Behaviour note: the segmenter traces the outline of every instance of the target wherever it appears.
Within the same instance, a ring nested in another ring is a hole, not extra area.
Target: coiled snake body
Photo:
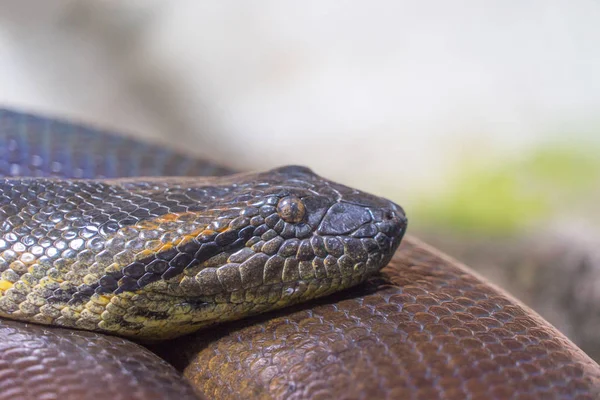
[[[212,398],[500,398],[596,398],[600,385],[600,367],[538,315],[462,266],[409,236],[396,253],[407,224],[402,209],[394,203],[326,180],[303,167],[285,167],[266,172],[202,178],[188,176],[227,174],[228,170],[169,151],[67,123],[6,111],[0,111],[0,192],[0,316],[5,317],[0,323],[0,398],[195,398],[202,395]],[[96,332],[114,334],[147,342],[178,337],[208,326],[297,303],[294,307],[205,329],[194,334],[149,346],[183,373],[188,383],[166,361],[129,340]]]

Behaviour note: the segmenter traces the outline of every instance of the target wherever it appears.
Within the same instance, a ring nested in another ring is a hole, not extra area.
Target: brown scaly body
[[[270,399],[445,399],[452,400],[475,399],[491,400],[514,399],[597,399],[600,395],[600,367],[565,337],[534,312],[455,261],[411,237],[406,237],[390,264],[378,275],[359,288],[335,295],[311,305],[297,306],[292,310],[217,327],[210,334],[181,338],[157,350],[179,368],[196,388],[208,398],[228,399],[243,398]]]
[[[83,331],[38,325],[6,320],[1,320],[0,325],[0,400],[71,400],[94,399],[129,400],[159,400],[166,399],[189,400],[198,400],[198,395],[172,366],[141,346],[122,338]]]
[[[369,279],[367,284],[296,308],[215,327],[158,345],[154,349],[181,369],[198,394],[213,398],[335,398],[494,399],[599,398],[600,367],[538,315],[457,263],[409,237],[381,275]],[[0,398],[97,398],[99,393],[114,394],[123,398],[190,398],[189,389],[172,368],[141,347],[112,336],[4,321],[0,326],[0,388]],[[18,213],[11,207],[3,211],[11,215],[0,226],[13,242],[4,260],[0,266],[6,273],[0,286],[10,303],[31,305],[11,311],[43,317],[42,308],[54,301],[64,322],[71,308],[89,304],[95,295],[132,300],[137,290],[149,294],[152,288],[172,299],[188,290],[182,283],[185,278],[222,291],[212,298],[225,301],[227,307],[265,297],[244,286],[240,264],[230,268],[239,272],[238,278],[198,280],[197,264],[181,272],[176,261],[148,283],[147,270],[154,260],[132,253],[107,252],[113,262],[96,264],[70,258],[77,249],[66,246],[51,228],[45,233],[20,222]],[[198,175],[199,162],[147,145],[106,136],[101,132],[30,115],[0,111],[0,174],[68,178],[66,189],[74,178],[114,177],[138,175]],[[146,244],[140,247],[171,258],[168,247],[186,246],[207,231],[200,214],[212,219],[218,213],[187,209],[142,216],[118,226],[98,220],[98,233],[104,223],[107,235],[131,235],[165,229],[167,249]],[[340,236],[340,225],[351,234],[371,224],[361,210],[383,208],[393,211],[375,228],[401,235],[390,221],[401,220],[398,207],[364,196],[368,204],[356,204],[331,217],[328,226],[321,227],[327,236]],[[305,208],[287,194],[264,211],[296,225]],[[42,298],[20,292],[29,281],[67,277],[78,284],[49,294],[43,284],[38,289]],[[97,182],[131,194],[137,190],[160,190],[161,185],[189,185],[189,181],[181,178],[157,181],[143,189],[126,180]],[[131,316],[118,321],[117,326],[129,329],[128,334],[143,336],[144,321],[162,321],[157,314],[139,313],[137,304]],[[35,246],[29,236],[51,240],[53,249],[60,250],[60,259],[73,260],[55,266],[58,276],[41,256],[53,256],[37,248],[24,251],[23,246]],[[343,256],[316,254],[319,250],[310,243],[296,249],[298,277],[311,270],[300,266],[308,245],[317,258],[336,257],[338,274],[343,275]],[[365,280],[360,261],[364,256],[351,241],[347,253],[355,262],[351,270]],[[384,264],[398,243],[392,239],[380,241],[378,263]],[[21,196],[7,197],[9,205],[22,197],[35,203],[38,192],[25,189]],[[271,238],[261,236],[250,248],[269,250]],[[350,199],[354,191],[333,184],[334,189]],[[278,222],[263,215],[265,225],[274,231]],[[202,266],[207,270],[221,265],[218,257]],[[209,165],[203,172],[220,174],[226,171]],[[177,230],[176,225],[191,223],[198,229]],[[232,238],[224,236],[222,249],[230,261],[231,254],[224,249]],[[115,236],[102,244],[116,251]],[[209,242],[229,230],[214,229]],[[239,216],[223,215],[228,227]],[[101,201],[83,213],[107,206]],[[316,281],[320,263],[311,263]],[[145,303],[158,308],[165,299]],[[242,284],[243,298],[232,295]],[[162,275],[175,266],[177,276]],[[210,303],[204,295],[195,304]],[[85,373],[96,363],[96,374]],[[304,169],[293,169],[289,172],[308,174]],[[325,290],[309,292],[315,298]],[[79,213],[71,221],[83,221]],[[280,274],[284,282],[285,261]],[[32,209],[16,207],[27,214]],[[70,232],[64,240],[75,240]],[[352,219],[339,218],[350,213]],[[262,269],[265,282],[266,262]],[[25,218],[40,223],[30,215]],[[99,146],[86,146],[93,141]]]

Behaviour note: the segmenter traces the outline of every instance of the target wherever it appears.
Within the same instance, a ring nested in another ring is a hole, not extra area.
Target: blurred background
[[[292,1],[233,2],[169,1],[0,0],[0,105],[90,123],[178,148],[238,168],[260,169],[292,163],[309,165],[321,175],[391,198],[406,207],[412,232],[473,267],[542,314],[596,359],[600,360],[600,129],[600,3],[594,0],[509,2],[500,0],[447,2],[440,0],[417,2],[385,0],[372,2]]]

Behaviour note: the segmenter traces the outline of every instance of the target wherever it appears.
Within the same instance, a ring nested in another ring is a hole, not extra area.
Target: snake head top
[[[5,234],[0,261],[2,269],[0,314],[13,318],[154,339],[177,336],[217,322],[235,319],[326,295],[358,284],[387,264],[401,241],[407,222],[403,210],[390,201],[326,180],[305,167],[289,166],[265,172],[242,174],[217,178],[147,178],[108,180],[3,179],[0,200],[0,217]]]

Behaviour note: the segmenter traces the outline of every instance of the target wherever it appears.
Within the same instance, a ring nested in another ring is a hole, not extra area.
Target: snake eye
[[[286,222],[291,223],[297,223],[301,221],[304,217],[306,211],[305,206],[301,200],[297,197],[293,196],[283,197],[278,203],[277,206],[277,212],[280,217]]]

